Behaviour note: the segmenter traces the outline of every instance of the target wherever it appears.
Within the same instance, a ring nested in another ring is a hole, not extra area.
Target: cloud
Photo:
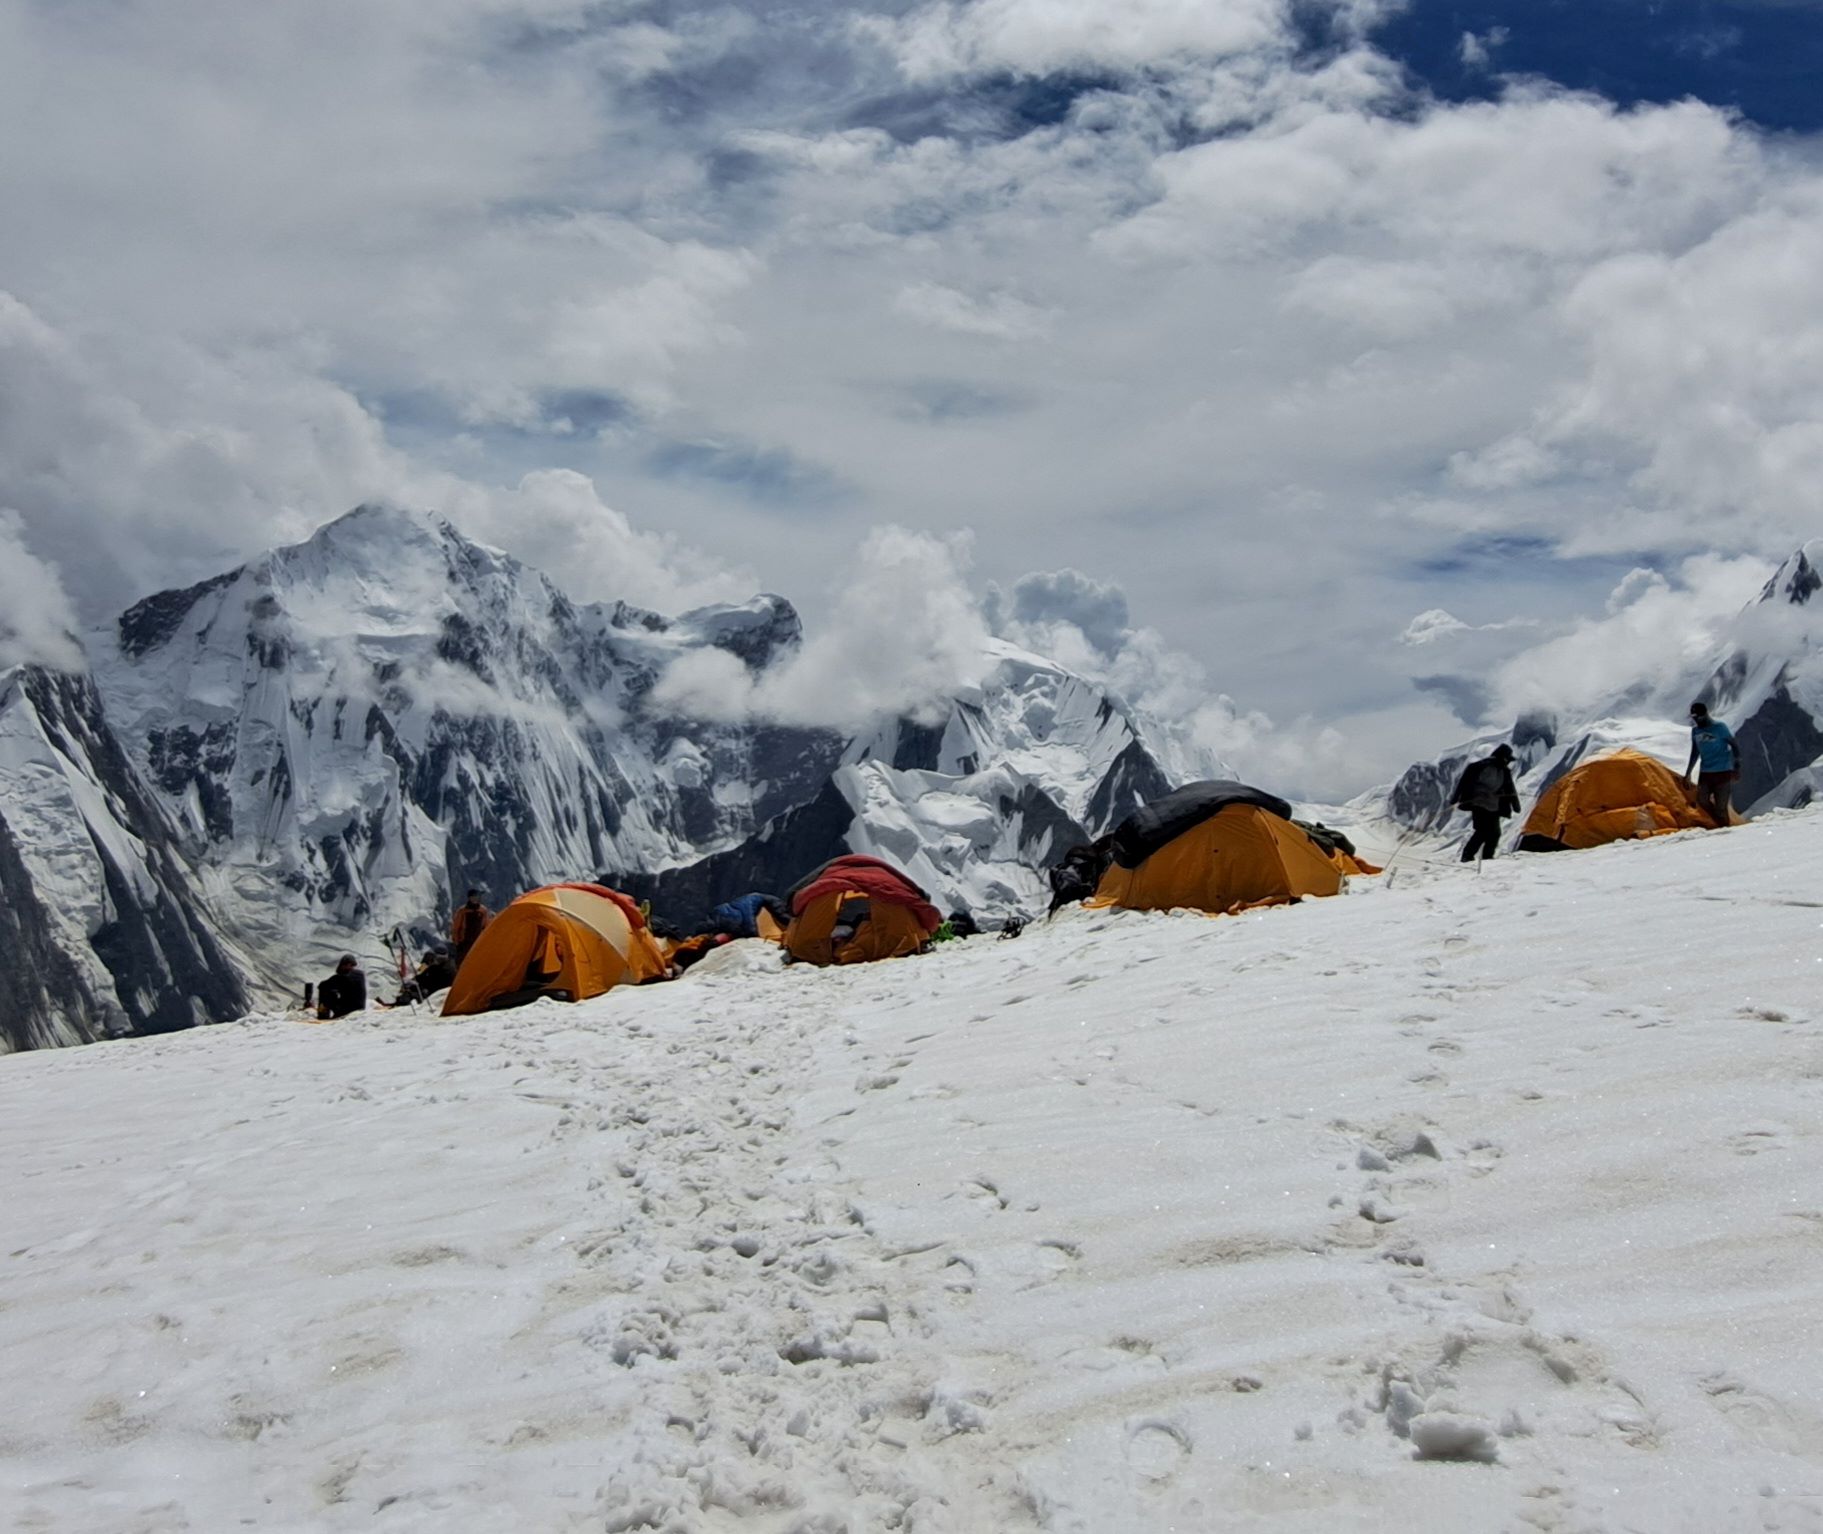
[[[939,540],[971,529],[975,566],[1005,590],[1036,562],[1122,590],[1244,722],[1264,705],[1280,739],[1357,720],[1369,736],[1459,730],[1437,691],[1414,699],[1405,625],[1426,608],[1464,615],[1473,632],[1437,638],[1428,676],[1473,676],[1503,665],[1532,630],[1493,631],[1479,613],[1563,633],[1634,565],[1674,573],[1691,554],[1776,559],[1823,524],[1823,180],[1812,144],[1758,135],[1726,109],[1691,101],[1630,109],[1531,79],[1460,105],[1425,97],[1371,40],[1389,5],[1170,0],[628,5],[563,0],[37,5],[0,4],[0,445],[0,497],[88,623],[155,587],[192,581],[378,496],[434,507],[590,596],[668,607],[770,587],[802,603],[812,633],[838,629],[842,563],[881,525]],[[1119,624],[1057,612],[1048,628],[1085,663],[1143,671],[1148,641],[1113,643]]]
[[[1685,560],[1669,573],[1637,568],[1616,584],[1603,615],[1579,620],[1562,633],[1507,659],[1488,680],[1493,701],[1483,718],[1510,720],[1535,707],[1571,713],[1602,705],[1612,698],[1628,698],[1636,711],[1671,710],[1674,718],[1704,680],[1727,631],[1772,574],[1772,564],[1759,558],[1700,555]]]
[[[1437,694],[1461,722],[1472,727],[1478,726],[1486,717],[1493,698],[1488,685],[1480,679],[1456,674],[1435,674],[1413,677],[1414,685],[1420,692]]]
[[[828,622],[809,635],[799,650],[755,679],[737,659],[710,650],[684,657],[670,667],[652,691],[653,701],[693,717],[725,721],[756,719],[856,730],[883,717],[902,715],[930,723],[947,711],[956,691],[979,683],[990,663],[984,649],[988,634],[981,610],[967,583],[968,540],[888,527],[870,533],[841,579]]]
[[[1432,609],[1415,616],[1400,637],[1402,643],[1409,645],[1430,645],[1447,636],[1470,631],[1472,627],[1443,609]]]
[[[668,611],[752,594],[754,579],[677,538],[635,529],[625,515],[605,504],[588,478],[566,470],[536,470],[509,486],[488,485],[418,465],[389,445],[379,421],[346,391],[289,368],[284,355],[229,363],[185,348],[135,345],[85,348],[0,291],[0,496],[10,499],[41,557],[81,583],[89,622],[106,618],[152,590],[192,582],[278,543],[296,541],[362,500],[389,498],[439,508],[467,532],[554,574],[579,599],[618,598]],[[133,378],[148,383],[143,394],[122,391]]]
[[[1335,802],[1349,798],[1368,783],[1389,780],[1410,763],[1410,732],[1403,727],[1419,720],[1423,731],[1438,731],[1442,712],[1428,704],[1415,706],[1403,701],[1387,709],[1353,709],[1338,720],[1323,721],[1304,713],[1281,723],[1260,709],[1246,707],[1221,690],[1199,659],[1171,645],[1155,628],[1131,626],[1127,595],[1119,586],[1070,570],[1024,575],[1006,592],[991,588],[986,605],[996,633],[1052,657],[1107,688],[1130,706],[1178,731],[1228,764],[1245,780],[1302,801]]]
[[[0,507],[0,671],[19,664],[36,663],[62,670],[82,670],[85,662],[78,638],[78,621],[55,571],[34,555],[26,543],[23,520],[18,513]]]
[[[1016,633],[1022,641],[1042,650],[1058,643],[1057,636],[1044,631],[1063,624],[1072,627],[1091,648],[1107,657],[1115,656],[1132,636],[1126,592],[1116,584],[1094,579],[1074,569],[1058,571],[1029,573],[1016,580],[1003,598],[997,590],[993,593],[996,604],[1004,608],[1005,620],[1001,632]]]
[[[1464,67],[1470,70],[1485,70],[1490,67],[1493,55],[1509,38],[1509,29],[1504,26],[1497,25],[1480,34],[1466,30],[1461,36],[1458,47],[1458,56]]]
[[[1532,629],[1538,626],[1535,620],[1522,619],[1481,624],[1469,624],[1443,609],[1430,609],[1413,617],[1399,637],[1402,644],[1409,646],[1423,646],[1464,635],[1494,633],[1518,629]]]
[[[228,363],[181,344],[116,336],[86,345],[54,327],[11,294],[0,292],[0,503],[14,507],[41,558],[55,565],[92,620],[112,613],[152,589],[194,581],[264,545],[302,536],[327,515],[299,514],[301,505],[349,508],[375,486],[407,492],[427,483],[387,448],[377,423],[347,393],[296,367],[282,351]]]
[[[1035,74],[1095,68],[1135,69],[1160,59],[1225,57],[1282,44],[1287,34],[1280,0],[1226,0],[1220,5],[1194,0],[1081,0],[1063,7],[1046,0],[977,0],[972,5],[936,0],[895,19],[869,18],[860,23],[868,33],[892,49],[908,79],[918,80],[1001,71]]]
[[[730,565],[675,534],[639,528],[621,511],[605,503],[591,479],[569,470],[543,470],[526,475],[511,489],[449,485],[443,507],[468,535],[503,548],[553,577],[562,589],[581,600],[620,600],[672,614],[715,601],[740,601],[752,595],[757,584],[753,575]]]
[[[1411,763],[1413,739],[1447,738],[1460,733],[1460,722],[1452,710],[1424,701],[1348,711],[1326,721],[1304,715],[1278,724],[1258,711],[1244,709],[1225,696],[1204,703],[1189,720],[1199,741],[1233,764],[1243,779],[1306,804],[1335,804],[1347,801],[1369,784],[1391,782]]]
[[[1043,310],[1009,294],[993,294],[976,298],[941,284],[925,282],[902,289],[893,302],[897,311],[918,322],[959,334],[1011,341],[1042,336],[1048,327],[1049,317]]]
[[[1585,361],[1585,371],[1543,407],[1521,446],[1544,455],[1601,455],[1626,472],[1636,505],[1615,519],[1578,529],[1572,541],[1579,550],[1624,547],[1675,533],[1774,552],[1823,518],[1823,331],[1810,317],[1823,313],[1823,183],[1788,189],[1680,252],[1618,254],[1590,268],[1565,295],[1561,311]]]

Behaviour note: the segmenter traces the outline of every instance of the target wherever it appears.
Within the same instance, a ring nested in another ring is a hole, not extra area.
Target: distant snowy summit
[[[1450,796],[1463,767],[1504,740],[1516,749],[1515,775],[1527,797],[1542,791],[1580,760],[1629,746],[1682,766],[1689,755],[1688,704],[1701,697],[1733,730],[1741,748],[1741,777],[1733,797],[1736,807],[1750,814],[1808,804],[1823,790],[1823,599],[1823,540],[1812,540],[1791,554],[1729,626],[1716,649],[1696,664],[1637,681],[1596,708],[1568,715],[1537,710],[1520,717],[1509,730],[1479,736],[1431,762],[1414,763],[1384,795],[1385,813],[1409,829],[1439,830],[1450,820]]]
[[[380,961],[380,935],[397,927],[428,941],[471,884],[498,902],[541,882],[611,876],[687,924],[729,894],[784,887],[816,862],[850,849],[889,857],[937,899],[993,917],[1040,904],[1044,869],[1069,843],[1106,830],[1141,802],[1189,778],[1224,774],[1224,765],[1069,668],[996,640],[970,683],[916,711],[844,731],[772,718],[698,720],[661,701],[660,679],[685,656],[723,651],[758,684],[796,655],[803,635],[796,610],[777,595],[666,616],[622,603],[577,604],[544,575],[424,512],[365,504],[306,539],[191,587],[147,597],[88,640],[93,675],[74,677],[31,666],[0,674],[0,885],[21,951],[44,955],[29,976],[0,984],[0,1047],[23,1048],[238,1015],[251,995],[315,978],[343,948]]]

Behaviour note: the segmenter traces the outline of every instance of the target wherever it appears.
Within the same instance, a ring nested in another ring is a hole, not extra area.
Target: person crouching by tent
[[[334,973],[320,984],[317,995],[318,1003],[317,1016],[320,1021],[340,1018],[365,1008],[367,1004],[366,978],[353,954],[344,954],[339,960]]]
[[[1689,782],[1693,768],[1700,768],[1695,780],[1697,806],[1718,828],[1729,825],[1733,784],[1739,778],[1740,758],[1739,746],[1728,726],[1711,716],[1706,705],[1698,700],[1690,706],[1689,715],[1692,722],[1692,747],[1683,777]]]
[[[1472,831],[1462,850],[1461,862],[1474,861],[1478,856],[1489,858],[1496,856],[1503,817],[1516,814],[1521,806],[1511,768],[1514,752],[1510,745],[1501,742],[1489,756],[1472,763],[1464,770],[1453,797],[1453,805],[1471,815]]]
[[[465,903],[457,909],[452,918],[450,933],[452,955],[455,966],[459,968],[463,960],[491,921],[493,914],[482,901],[480,889],[469,888]]]
[[[426,951],[413,977],[406,981],[391,1006],[404,1006],[420,1001],[445,990],[453,983],[457,966],[448,951],[440,947]]]

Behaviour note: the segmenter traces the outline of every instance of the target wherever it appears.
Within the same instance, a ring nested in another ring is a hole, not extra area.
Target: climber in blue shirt
[[[1691,754],[1684,775],[1688,780],[1692,769],[1701,766],[1696,781],[1696,804],[1719,828],[1730,823],[1732,786],[1739,776],[1740,754],[1738,744],[1728,726],[1710,716],[1707,706],[1699,701],[1691,704],[1692,736]]]

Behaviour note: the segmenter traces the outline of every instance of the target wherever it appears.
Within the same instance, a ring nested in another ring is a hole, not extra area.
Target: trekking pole
[[[399,976],[400,994],[404,994],[409,981],[408,952],[401,926],[396,925],[387,936],[386,941],[389,954],[393,957]],[[415,1015],[417,999],[415,990],[406,1005]]]
[[[1396,844],[1394,851],[1388,858],[1384,867],[1386,872],[1390,874],[1397,859],[1418,834],[1418,828],[1414,827],[1407,829]]]

